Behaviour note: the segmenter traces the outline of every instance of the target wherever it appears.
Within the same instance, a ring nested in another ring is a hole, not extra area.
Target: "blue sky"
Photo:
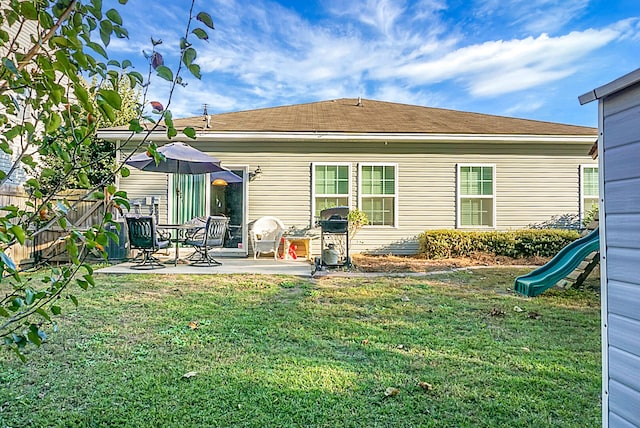
[[[201,114],[203,104],[207,104],[210,114],[341,98],[364,98],[597,127],[596,103],[580,107],[577,96],[640,67],[640,0],[316,0],[287,1],[196,0],[195,11],[207,11],[212,17],[217,28],[209,33],[209,42],[195,42],[203,75],[201,81],[185,74],[188,85],[175,91],[170,107],[175,118]],[[142,51],[151,51],[150,38],[163,39],[163,44],[158,47],[168,66],[177,66],[178,40],[185,30],[190,1],[129,0],[127,6],[119,6],[115,0],[105,0],[105,6],[119,9],[130,36],[129,40],[114,40],[109,48],[112,57],[132,59],[138,71],[145,73],[148,67]],[[149,88],[149,99],[167,103],[168,86],[156,77]]]

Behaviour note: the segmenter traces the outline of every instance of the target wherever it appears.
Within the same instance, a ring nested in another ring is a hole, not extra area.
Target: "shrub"
[[[599,206],[595,205],[588,211],[584,214],[583,223],[583,227],[588,227],[591,222],[599,219]]]
[[[487,232],[473,231],[441,230],[425,231],[419,237],[420,255],[430,259],[471,256],[474,252],[486,252],[501,256],[517,258],[536,256],[549,257],[553,256],[564,247],[579,237],[578,231],[569,230],[549,229],[527,229],[513,231],[501,232],[491,231]]]

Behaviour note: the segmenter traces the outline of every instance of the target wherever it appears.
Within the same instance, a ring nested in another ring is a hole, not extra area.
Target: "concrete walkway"
[[[147,270],[137,270],[131,269],[132,263],[127,262],[98,269],[94,272],[101,274],[256,274],[279,275],[290,275],[302,277],[311,277],[311,273],[313,266],[311,263],[305,260],[288,261],[282,260],[275,260],[272,258],[260,258],[256,260],[252,258],[224,257],[216,257],[216,260],[220,261],[223,265],[210,267],[202,266],[193,266],[188,264],[180,263],[176,266],[172,263],[174,259],[164,259],[166,268]]]

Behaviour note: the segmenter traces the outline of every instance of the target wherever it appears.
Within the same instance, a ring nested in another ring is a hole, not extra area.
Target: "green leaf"
[[[118,110],[122,110],[122,99],[120,95],[117,90],[103,89],[98,90],[98,98],[99,96],[98,102],[100,102],[100,98],[107,102],[113,109]]]
[[[197,64],[192,64],[188,66],[189,71],[198,79],[202,79],[201,78],[200,66]]]
[[[208,42],[209,37],[206,31],[201,28],[195,28],[193,31],[192,29],[192,33],[200,39],[203,40],[207,40]]]
[[[129,130],[135,132],[135,133],[139,133],[143,131],[144,129],[141,125],[139,119],[132,119],[129,123]]]
[[[77,278],[76,277],[76,281],[79,286],[84,290],[87,290],[89,285],[87,282],[87,281]]]
[[[27,305],[31,305],[34,301],[35,299],[35,294],[33,290],[29,288],[25,289],[25,301]]]
[[[89,188],[91,185],[88,175],[84,172],[83,171],[79,171],[77,175],[79,183],[82,187],[83,188]]]
[[[31,20],[37,20],[38,16],[37,10],[36,10],[35,6],[35,2],[29,2],[25,1],[21,3],[20,2],[21,9],[21,13],[26,19]]]
[[[86,42],[86,45],[94,51],[106,59],[108,58],[108,55],[103,47],[97,43],[89,41],[90,42]]]
[[[111,20],[113,22],[119,25],[123,25],[122,19],[119,13],[115,9],[111,9],[106,12],[106,14],[107,18]]]
[[[51,308],[51,312],[55,315],[60,315],[62,311],[61,312],[61,307],[60,307],[56,305],[52,305]]]
[[[89,100],[89,95],[86,89],[81,85],[74,85],[74,93],[84,109],[89,112],[93,112],[94,111],[92,103]]]
[[[98,100],[98,107],[101,113],[106,117],[109,122],[114,122],[116,119],[116,114],[114,108],[113,108],[107,103],[103,100]]]
[[[124,167],[122,167],[120,171],[120,175],[125,178],[130,176],[130,170],[128,168]]]
[[[45,133],[50,134],[54,133],[60,126],[62,124],[62,120],[60,116],[60,115],[55,112],[52,111],[50,115],[49,119],[45,128]]]
[[[37,326],[34,332],[31,328],[27,334],[29,341],[37,346],[40,346],[42,342],[40,336],[38,335]]]
[[[34,169],[38,168],[37,167],[37,164],[33,158],[33,157],[34,156],[26,154],[28,155],[25,155],[20,159],[22,163],[23,163],[29,166]]]
[[[108,185],[107,188],[108,193],[113,195],[114,194],[116,193],[117,189],[115,185],[111,184],[112,185]]]
[[[81,266],[86,270],[89,275],[93,275],[94,271],[90,264],[86,263]]]
[[[18,241],[21,245],[24,245],[25,239],[25,233],[23,229],[18,225],[13,225],[10,230],[12,231]]]
[[[5,58],[2,59],[2,65],[10,71],[15,75],[16,75],[20,74],[17,68],[11,59],[5,57]]]
[[[167,110],[164,114],[163,118],[164,120],[165,125],[168,127],[173,127],[174,125],[173,119],[172,118],[172,114],[170,110]]]
[[[188,48],[184,51],[183,56],[183,61],[185,65],[190,66],[193,62],[195,59],[197,55],[196,50],[192,48]]]
[[[26,184],[31,187],[32,187],[35,189],[41,188],[39,182],[35,179],[32,178],[32,179],[27,180]]]
[[[106,234],[101,234],[96,237],[96,242],[103,246],[106,246],[108,243],[108,238]]]
[[[114,200],[117,202],[118,206],[119,205],[126,208],[129,212],[131,209],[130,204],[128,200],[125,198],[119,198]]]
[[[48,313],[42,308],[37,308],[35,312],[42,316],[44,319],[50,322],[51,322],[51,319]]]
[[[95,280],[92,275],[88,274],[87,274],[82,277],[92,286],[95,286]]]
[[[188,137],[194,139],[196,138],[196,132],[194,128],[192,127],[186,127],[183,131],[184,134]]]
[[[173,81],[173,74],[171,70],[167,66],[161,65],[156,68],[157,75],[162,78],[168,81]]]
[[[118,244],[119,242],[119,236],[115,233],[106,231],[105,234],[109,239],[113,240],[114,243]]]
[[[102,19],[102,0],[91,0],[92,8],[91,10],[94,16],[98,19]]]
[[[77,298],[73,295],[69,295],[69,299],[73,302],[74,306],[78,307],[78,302]]]
[[[7,141],[3,141],[1,142],[0,143],[0,150],[7,154],[13,154],[13,151]]]
[[[204,12],[199,12],[196,17],[196,19],[204,24],[211,29],[214,29],[214,25],[211,17],[208,13]]]
[[[107,20],[102,20],[104,21],[100,21],[100,36],[104,46],[108,46],[110,42],[111,33],[113,32],[113,26],[111,22]]]
[[[54,169],[50,168],[44,168],[41,172],[41,177],[46,178],[54,177],[56,175],[56,171]]]

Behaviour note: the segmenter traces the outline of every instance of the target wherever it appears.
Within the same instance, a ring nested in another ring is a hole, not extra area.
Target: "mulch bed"
[[[515,265],[538,266],[542,265],[547,262],[550,258],[539,257],[521,258],[517,259],[501,256],[497,256],[483,253],[479,253],[469,257],[446,259],[428,259],[411,256],[395,256],[389,255],[379,256],[356,254],[351,256],[352,261],[355,270],[363,272],[427,272],[474,266],[504,266]]]

